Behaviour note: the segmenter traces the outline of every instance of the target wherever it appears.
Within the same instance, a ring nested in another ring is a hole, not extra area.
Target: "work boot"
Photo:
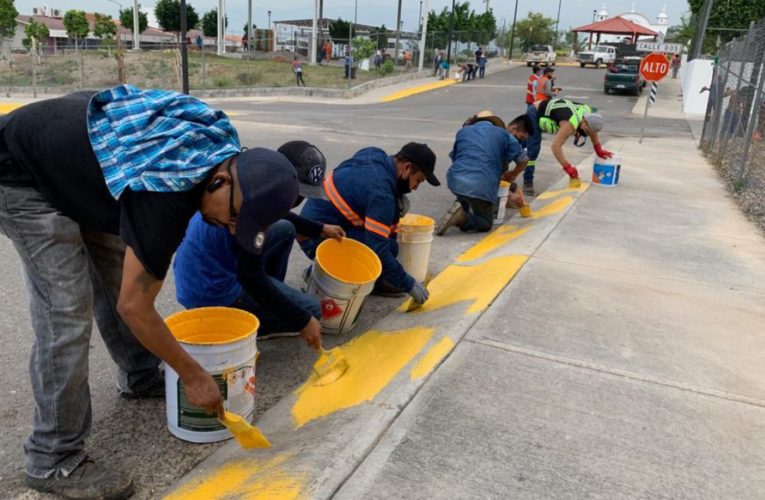
[[[82,500],[121,500],[130,497],[133,493],[133,484],[132,479],[119,471],[102,466],[86,458],[78,467],[67,476],[63,476],[60,472],[48,478],[41,479],[26,475],[26,485],[38,491],[55,494],[67,499]]]
[[[448,229],[453,226],[460,228],[467,221],[467,215],[459,202],[456,200],[446,213],[438,220],[436,227],[436,235],[443,236]]]
[[[524,182],[523,188],[523,192],[525,196],[528,196],[532,197],[536,195],[535,194],[533,182]]]
[[[393,298],[399,298],[405,295],[404,291],[392,285],[385,280],[380,277],[375,283],[374,287],[371,293],[374,295]]]

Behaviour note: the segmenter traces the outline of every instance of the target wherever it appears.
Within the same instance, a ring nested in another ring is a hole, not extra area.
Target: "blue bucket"
[[[617,185],[620,177],[621,161],[621,156],[614,156],[613,158],[607,159],[596,158],[593,168],[592,181],[593,184],[612,187]]]

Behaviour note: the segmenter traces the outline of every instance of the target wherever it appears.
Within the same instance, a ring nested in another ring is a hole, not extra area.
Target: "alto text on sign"
[[[664,54],[658,53],[652,53],[643,58],[640,64],[640,74],[648,81],[658,81],[665,77],[668,73],[670,68],[669,62]]]
[[[642,42],[637,42],[636,47],[637,51],[642,52],[650,52],[673,53],[682,53],[683,48],[683,44],[673,43]]]

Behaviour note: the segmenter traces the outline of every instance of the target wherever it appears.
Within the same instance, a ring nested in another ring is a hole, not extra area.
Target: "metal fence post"
[[[765,59],[765,28],[760,32],[761,43],[756,43],[754,49],[758,55],[758,60],[753,68],[750,78],[750,83],[754,83],[759,82],[748,111],[748,122],[745,134],[745,143],[740,162],[738,180],[745,180],[748,174],[749,168],[748,158],[754,132],[754,126],[758,121],[759,115],[757,111],[760,106],[765,106],[765,103],[761,103],[763,95],[763,90],[765,79],[765,72],[763,66]],[[755,78],[755,70],[757,75]]]
[[[720,153],[721,158],[724,158],[727,151],[728,144],[732,135],[735,135],[738,129],[738,115],[735,108],[730,116],[729,114],[731,120],[736,119],[736,124],[732,127],[728,124],[724,124],[724,128],[721,142]],[[740,91],[744,73],[747,65],[745,58],[745,54],[739,54],[736,56],[740,62],[735,93],[731,97],[731,99],[738,99],[738,94]],[[737,52],[744,52],[743,48],[748,44],[751,34],[748,34],[746,43],[736,43]],[[729,101],[729,108],[731,103]],[[736,102],[733,103],[735,106]]]

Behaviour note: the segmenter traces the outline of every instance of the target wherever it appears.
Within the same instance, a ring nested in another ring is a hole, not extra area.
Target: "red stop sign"
[[[667,57],[661,53],[652,53],[643,58],[640,64],[640,74],[648,81],[658,81],[665,77],[668,74],[670,67]]]

